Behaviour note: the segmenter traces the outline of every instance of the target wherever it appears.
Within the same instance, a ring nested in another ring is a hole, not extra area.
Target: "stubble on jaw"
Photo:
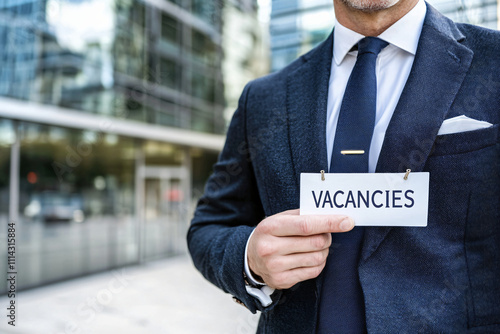
[[[361,12],[371,13],[387,9],[397,4],[401,0],[340,0],[344,5],[352,9],[363,11]]]

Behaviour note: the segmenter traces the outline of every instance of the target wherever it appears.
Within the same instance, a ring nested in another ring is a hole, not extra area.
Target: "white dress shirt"
[[[386,131],[410,72],[416,51],[426,12],[426,6],[424,1],[420,0],[414,8],[403,17],[377,37],[389,43],[379,54],[376,65],[377,87],[377,100],[375,125],[369,155],[369,172],[374,173]],[[350,51],[364,36],[345,27],[335,20],[333,58],[330,77],[327,110],[326,139],[328,159],[328,164],[331,160],[333,145],[341,104],[348,80],[356,61],[358,51]]]
[[[389,43],[379,54],[376,65],[377,87],[377,100],[375,126],[369,153],[369,172],[374,173],[386,131],[409,75],[412,67],[420,36],[427,9],[424,0],[419,0],[415,7],[399,20],[377,37]],[[328,163],[330,163],[338,119],[343,96],[347,85],[348,80],[356,61],[357,51],[350,51],[364,36],[343,26],[335,20],[333,52],[333,58],[331,69],[327,107],[326,140]],[[262,286],[262,288],[247,287],[247,292],[260,300],[263,306],[271,305],[270,295],[274,290],[255,281],[250,272],[247,261],[247,250],[245,250],[245,271],[248,278],[253,284]]]

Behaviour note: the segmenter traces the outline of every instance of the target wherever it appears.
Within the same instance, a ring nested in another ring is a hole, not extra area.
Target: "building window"
[[[178,33],[179,29],[178,25],[178,21],[174,18],[164,13],[162,13],[161,22],[161,34],[162,38],[175,44],[179,43],[178,42]]]
[[[192,0],[192,12],[197,16],[206,22],[212,25],[216,25],[220,21],[220,17],[221,7],[222,1],[216,1],[196,0]]]
[[[204,100],[211,103],[215,103],[215,90],[214,79],[199,72],[195,71],[192,77],[192,94],[196,97]]]
[[[214,120],[213,113],[209,111],[196,109],[192,109],[192,129],[196,131],[207,132],[213,133],[215,129],[214,124]]]
[[[213,66],[215,61],[216,46],[209,37],[200,32],[196,30],[192,30],[192,49],[194,60],[209,66]]]
[[[177,71],[178,66],[175,61],[164,58],[160,58],[160,75],[159,80],[160,84],[166,86],[170,88],[177,89],[177,83],[179,75],[179,71]]]

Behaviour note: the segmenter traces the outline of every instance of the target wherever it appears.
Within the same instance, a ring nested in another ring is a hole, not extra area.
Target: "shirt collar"
[[[424,0],[419,0],[413,9],[378,36],[378,37],[395,46],[415,56],[419,39],[427,9]],[[343,26],[335,18],[334,41],[333,54],[336,65],[340,65],[347,54],[364,36]]]

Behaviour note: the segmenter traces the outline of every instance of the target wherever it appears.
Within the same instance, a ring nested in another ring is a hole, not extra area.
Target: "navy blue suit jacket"
[[[360,280],[365,298],[367,330],[371,333],[427,333],[500,332],[500,135],[500,33],[465,24],[455,24],[429,6],[411,72],[387,131],[376,170],[380,172],[430,171],[430,200],[428,226],[424,228],[366,227],[359,269]],[[317,172],[328,169],[326,146],[326,112],[333,39],[332,34],[326,41],[279,72],[251,82],[245,88],[228,131],[226,143],[199,203],[188,234],[188,244],[195,265],[208,280],[240,300],[251,311],[262,310],[259,333],[314,333],[322,277],[300,283],[289,289],[274,292],[272,306],[265,308],[246,292],[242,273],[245,244],[252,230],[264,217],[299,207],[299,177],[302,172]],[[487,129],[437,136],[438,130],[445,119],[460,115],[489,122],[495,125]]]

